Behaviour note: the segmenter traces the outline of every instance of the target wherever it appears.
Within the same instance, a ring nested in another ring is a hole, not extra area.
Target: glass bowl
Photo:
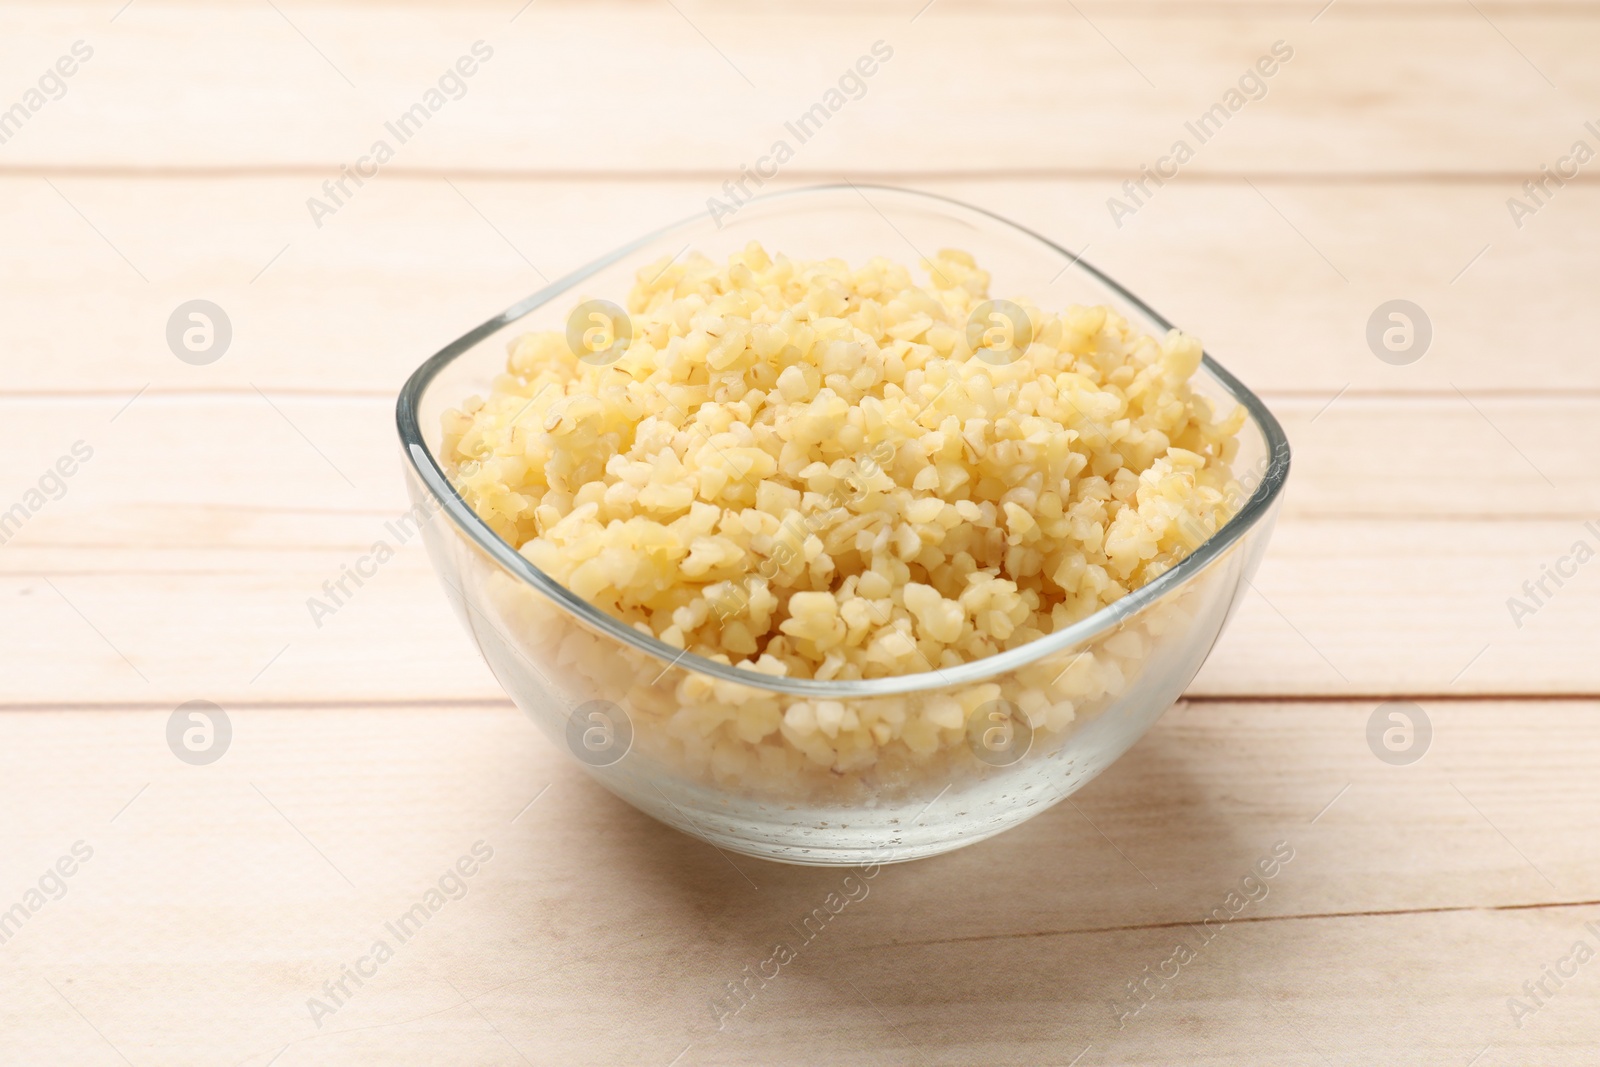
[[[968,251],[991,273],[996,297],[1028,296],[1042,309],[1107,303],[1144,331],[1160,337],[1171,325],[1132,294],[1067,250],[996,215],[937,195],[847,183],[757,197],[715,219],[704,213],[641,237],[564,277],[467,333],[420,366],[400,392],[396,414],[414,512],[449,599],[501,685],[521,709],[607,789],[654,818],[732,852],[804,865],[874,864],[926,857],[987,838],[1042,812],[1086,784],[1130,747],[1181,695],[1219,636],[1267,544],[1291,458],[1283,430],[1259,399],[1207,355],[1191,384],[1225,411],[1235,402],[1248,411],[1232,470],[1241,490],[1233,518],[1169,571],[1097,613],[1044,638],[962,666],[878,679],[824,681],[761,675],[682,652],[609,616],[548,577],[492,531],[458,496],[437,458],[442,412],[488,390],[505,366],[507,343],[531,329],[561,330],[578,297],[623,303],[638,269],[692,247],[718,261],[754,240],[794,258],[843,258],[857,265],[878,254],[911,263],[945,247]],[[739,721],[775,722],[801,701],[844,724],[884,724],[900,737],[865,754],[838,739],[838,752],[805,752],[779,728],[753,741],[739,735]],[[950,721],[951,699],[959,703],[966,727],[928,725]]]

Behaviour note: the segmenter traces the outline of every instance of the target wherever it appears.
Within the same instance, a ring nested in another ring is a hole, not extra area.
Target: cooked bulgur
[[[1201,343],[1180,332],[1147,337],[1110,308],[1074,306],[1048,313],[1017,297],[1009,324],[988,299],[989,275],[964,253],[946,250],[922,264],[929,282],[918,285],[907,267],[880,257],[854,268],[840,260],[794,261],[752,243],[721,266],[699,255],[642,268],[628,300],[631,339],[613,363],[580,358],[562,332],[529,333],[516,340],[490,394],[445,414],[442,456],[464,498],[494,530],[551,577],[631,626],[699,655],[770,674],[821,679],[872,678],[951,666],[1013,648],[1083,618],[1167,570],[1230,517],[1225,494],[1243,408],[1219,416],[1188,384],[1201,359]],[[823,701],[799,703],[784,714],[786,735],[860,730],[850,706]],[[956,729],[967,710],[951,699],[945,728]],[[891,730],[879,722],[869,743],[889,744]]]

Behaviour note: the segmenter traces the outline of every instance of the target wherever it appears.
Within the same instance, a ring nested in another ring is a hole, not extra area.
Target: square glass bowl
[[[733,852],[800,864],[850,865],[922,858],[984,839],[1044,811],[1088,782],[1131,746],[1184,691],[1218,638],[1267,544],[1291,458],[1282,428],[1258,398],[1207,355],[1191,386],[1225,412],[1237,402],[1248,412],[1232,470],[1242,489],[1233,518],[1166,573],[1088,618],[1029,644],[961,666],[879,679],[830,681],[768,677],[684,653],[605,614],[544,574],[489,528],[458,496],[438,459],[442,412],[488,391],[506,364],[507,344],[531,330],[566,330],[566,315],[582,298],[623,304],[639,269],[692,248],[720,262],[752,240],[796,259],[842,258],[856,266],[877,255],[913,263],[946,247],[970,252],[992,275],[991,293],[1000,298],[1030,297],[1042,309],[1107,303],[1144,332],[1161,337],[1172,325],[1128,291],[1065,249],[996,215],[943,197],[899,189],[848,184],[765,195],[714,221],[704,213],[641,237],[564,277],[467,333],[417,368],[398,397],[397,419],[410,494],[448,598],[506,692],[528,716],[611,792],[663,822]],[[809,751],[778,727],[751,741],[739,723],[775,724],[802,701],[819,720],[892,725],[896,740],[864,752],[845,728],[831,742],[812,732]],[[952,722],[954,700],[966,727],[928,725]]]

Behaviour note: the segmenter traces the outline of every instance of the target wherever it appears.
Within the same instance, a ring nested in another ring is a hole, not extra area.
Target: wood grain
[[[20,530],[6,529],[5,554],[29,545],[101,547],[114,542],[129,548],[360,547],[370,544],[375,523],[407,507],[392,397],[304,395],[247,388],[238,392],[164,393],[152,389],[138,395],[0,398],[0,424],[7,436],[10,462],[0,477],[0,502],[18,502],[77,440],[94,450],[57,499],[44,503]],[[1600,398],[1446,396],[1419,398],[1269,396],[1294,448],[1291,480],[1282,505],[1285,517],[1434,521],[1459,518],[1501,522],[1586,519],[1600,506],[1600,475],[1586,459],[1600,444]],[[265,523],[272,514],[311,520],[357,518],[363,525],[306,527],[297,534],[277,525],[253,531],[238,523]],[[192,516],[199,509],[231,517],[208,525]],[[164,506],[188,509],[181,519],[161,515]]]
[[[1197,173],[1523,173],[1568,147],[1600,97],[1600,74],[1589,60],[1592,8],[1497,8],[1492,19],[1467,7],[1393,11],[1378,5],[1339,5],[1312,23],[1320,4],[1099,9],[1092,16],[1065,6],[935,7],[913,22],[918,3],[835,9],[823,20],[774,7],[613,3],[602,7],[534,4],[511,21],[520,5],[374,7],[171,5],[142,0],[112,23],[103,5],[35,5],[7,44],[6,65],[43,70],[77,38],[98,49],[64,97],[48,106],[4,150],[11,165],[285,167],[331,171],[354,160],[480,38],[495,56],[403,151],[393,166],[582,173],[687,171],[721,175],[756,160],[879,39],[895,56],[790,164],[798,170],[854,173],[1133,170],[1162,154],[1279,39],[1295,51],[1262,98],[1238,111],[1188,166]],[[949,56],[965,56],[961,77],[952,77]]]
[[[142,387],[393,394],[413,368],[436,349],[553,279],[656,226],[703,211],[711,180],[617,182],[489,181],[459,176],[374,180],[341,212],[315,228],[303,206],[318,184],[310,178],[159,179],[0,177],[0,223],[13,238],[0,246],[0,281],[26,314],[0,320],[0,342],[15,360],[0,389],[8,393],[102,392],[126,397]],[[1337,393],[1501,394],[1509,388],[1600,395],[1600,371],[1577,339],[1588,327],[1588,304],[1550,279],[1580,279],[1600,269],[1593,234],[1600,225],[1600,188],[1570,185],[1518,231],[1503,205],[1517,187],[1510,180],[1352,185],[1174,181],[1119,230],[1104,209],[1118,182],[1108,179],[911,183],[994,210],[1074,249],[1204,341],[1216,356],[1257,390],[1333,396]],[[199,368],[175,360],[163,337],[173,308],[199,296],[221,304],[234,325],[232,348],[219,362]],[[1398,297],[1422,306],[1434,338],[1419,362],[1397,367],[1376,359],[1365,335],[1377,306]],[[1041,279],[1035,300],[1058,304],[1071,296]]]
[[[0,949],[0,1062],[98,1064],[835,1064],[1590,1065],[1600,986],[1592,961],[1556,988],[1545,974],[1581,940],[1599,949],[1597,582],[1587,563],[1559,585],[1545,577],[1600,513],[1600,380],[1590,343],[1600,190],[1589,167],[1517,223],[1507,203],[1600,121],[1600,4],[1589,1],[1156,0],[828,0],[802,8],[715,0],[232,3],[186,0],[56,4],[7,3],[0,43],[0,114],[78,39],[95,54],[0,150],[0,515],[80,440],[95,453],[0,546],[0,914],[79,840],[94,854]],[[1011,833],[942,858],[888,869],[719,1031],[714,1003],[845,876],[727,856],[657,824],[600,790],[511,706],[454,620],[415,542],[318,629],[303,602],[373,541],[404,504],[392,397],[419,360],[493,313],[631,236],[697,211],[881,38],[895,54],[785,167],[773,186],[874,179],[950,195],[1003,214],[1077,251],[1194,333],[1279,413],[1296,462],[1269,556],[1188,697],[1087,789]],[[306,204],[480,38],[495,55],[357,195],[316,226]],[[318,1027],[307,1004],[477,841],[495,850],[468,888]],[[1295,56],[1120,226],[1107,204],[1280,38]],[[163,339],[173,308],[199,296],[223,305],[236,332],[226,358],[203,368],[178,362]],[[173,706],[216,700],[234,724],[232,747],[211,767],[179,763],[163,737]],[[1433,728],[1421,762],[1389,767],[1368,748],[1368,719],[1383,699],[1414,700]],[[1400,297],[1424,308],[1434,340],[1418,363],[1384,364],[1365,340],[1375,308]],[[1198,924],[1279,841],[1295,856],[1213,941]],[[1159,970],[1180,940],[1197,954],[1138,1011],[1128,983]],[[1538,611],[1516,620],[1506,601],[1543,579]],[[1542,980],[1538,1011],[1517,1019],[1510,1000]]]
[[[332,618],[314,619],[306,602],[383,535],[383,515],[338,524],[344,530],[368,529],[368,540],[360,546],[305,545],[289,549],[164,549],[4,550],[16,567],[0,573],[0,597],[13,608],[0,616],[0,635],[12,657],[5,695],[9,705],[170,705],[193,698],[240,702],[498,700],[501,692],[451,613],[421,548],[409,543]],[[1596,694],[1600,680],[1589,651],[1597,594],[1594,576],[1583,569],[1532,614],[1512,613],[1507,599],[1528,598],[1522,587],[1585,538],[1592,550],[1598,539],[1575,522],[1307,520],[1283,521],[1259,576],[1189,692],[1206,696]],[[218,516],[179,508],[202,528]]]
[[[15,713],[0,718],[0,796],[37,814],[0,828],[16,893],[78,839],[95,855],[7,945],[0,1011],[15,1056],[115,1061],[85,1020],[132,1062],[281,1064],[477,1062],[670,1063],[761,1063],[824,1047],[835,1062],[1064,1063],[1092,1044],[1097,1063],[1141,1064],[1182,1046],[1185,1062],[1316,1064],[1351,1044],[1387,1064],[1462,1063],[1492,1043],[1491,1063],[1582,1064],[1599,992],[1585,971],[1519,1030],[1504,1003],[1600,917],[1593,762],[1600,750],[1596,705],[1432,704],[1434,747],[1413,767],[1386,767],[1365,748],[1366,704],[1179,706],[1121,761],[1074,798],[1008,835],[943,858],[886,869],[719,1033],[710,1003],[840,882],[844,873],[732,859],[650,821],[602,792],[510,709],[236,710],[233,748],[210,768],[182,766],[163,745],[164,712]],[[467,887],[318,1029],[305,1002],[386,934],[385,927],[480,839],[495,852]],[[1279,841],[1293,851],[1263,898],[1204,945],[1195,927]],[[1199,958],[1121,1029],[1108,1005],[1183,940]],[[1416,1000],[1398,1000],[1386,974],[1403,965]]]
[[[121,398],[19,399],[1,405],[16,459],[1,500],[16,502],[77,439],[92,445],[95,455],[0,550],[0,591],[17,609],[0,614],[0,639],[19,653],[5,697],[9,703],[156,702],[204,697],[240,701],[494,699],[500,692],[448,611],[418,541],[398,546],[384,524],[407,509],[387,399],[252,394],[143,395],[123,410]],[[1595,438],[1596,402],[1483,401],[1477,410],[1464,398],[1398,402],[1345,397],[1335,402],[1289,399],[1278,405],[1298,452],[1279,530],[1251,594],[1193,687],[1196,694],[1597,693],[1600,681],[1584,651],[1597,588],[1587,569],[1532,598],[1523,588],[1584,540],[1594,549],[1600,536],[1584,526],[1600,497],[1594,472],[1567,445]],[[381,538],[401,551],[338,615],[315,625],[306,601]],[[1512,614],[1513,596],[1537,612]]]

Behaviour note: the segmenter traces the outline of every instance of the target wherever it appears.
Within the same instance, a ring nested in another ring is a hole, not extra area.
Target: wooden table
[[[1562,163],[1578,140],[1600,149],[1600,6],[1589,2],[1208,3],[853,0],[788,8],[717,3],[401,3],[9,3],[0,14],[0,109],[23,103],[0,147],[0,510],[24,505],[0,549],[0,910],[21,903],[0,947],[0,1062],[11,1064],[966,1064],[1577,1065],[1600,1059],[1600,797],[1595,620],[1600,571],[1574,543],[1600,548],[1600,383],[1593,320],[1600,163]],[[335,616],[315,626],[305,605],[405,507],[391,411],[397,386],[421,358],[489,314],[644,228],[700,208],[880,40],[894,53],[768,187],[849,177],[948,192],[1073,245],[1196,334],[1280,413],[1297,454],[1276,538],[1252,592],[1187,697],[1121,762],[1068,802],[999,839],[933,860],[891,868],[718,1030],[714,1006],[843,875],[730,858],[651,822],[595,787],[509,705],[448,611],[420,548],[409,544]],[[315,218],[308,205],[481,40],[492,53],[374,175]],[[1164,184],[1131,203],[1122,183],[1161,158],[1279,40],[1293,51]],[[222,759],[194,767],[168,749],[168,717],[191,699],[226,708],[233,734]],[[222,358],[198,366],[176,358],[165,337],[175,308],[197,298],[222,307],[233,332]],[[1368,746],[1368,720],[1383,701],[1412,701],[1432,723],[1425,757],[1397,766]],[[1423,308],[1433,336],[1420,360],[1379,359],[1366,336],[1379,305],[1402,298]],[[1212,941],[1196,928],[1274,848],[1293,857]],[[474,876],[403,944],[385,931],[465,856]],[[1542,164],[1579,174],[1530,196]]]

